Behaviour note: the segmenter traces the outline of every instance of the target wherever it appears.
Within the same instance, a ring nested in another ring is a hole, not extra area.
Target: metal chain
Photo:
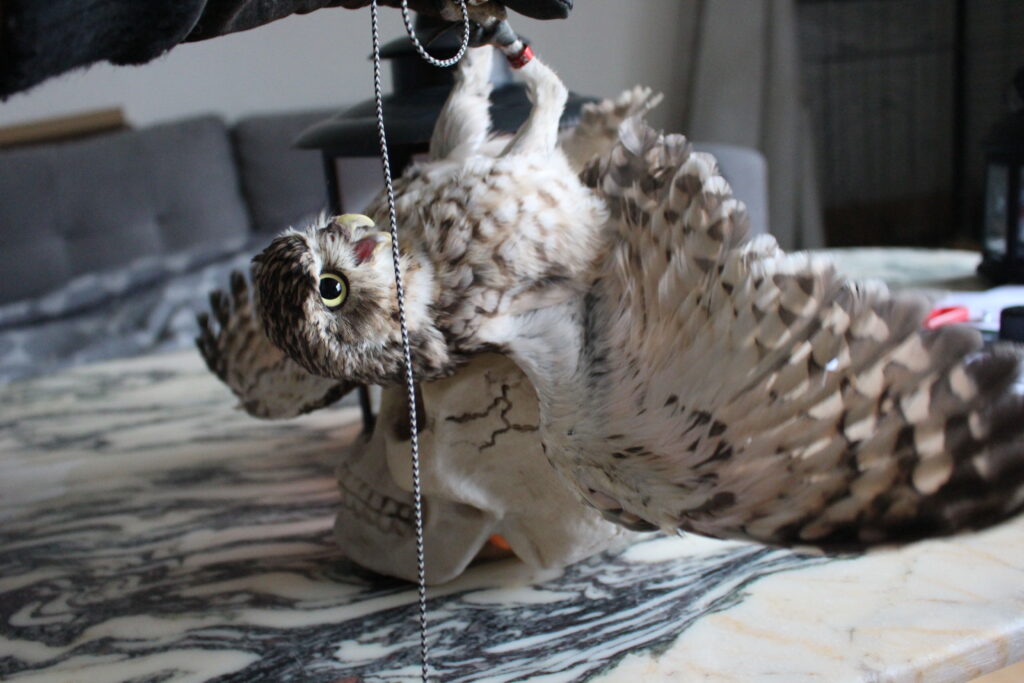
[[[442,60],[436,58],[429,54],[416,36],[408,6],[408,0],[402,0],[401,7],[402,14],[406,29],[411,41],[422,58],[430,64],[436,67],[443,68],[451,67],[459,62],[465,54],[470,40],[470,24],[466,0],[459,0],[462,12],[463,28],[462,44],[456,55],[448,59]]]
[[[429,667],[427,636],[427,618],[424,529],[415,380],[405,307],[405,297],[400,262],[400,254],[394,190],[384,121],[380,49],[380,38],[377,0],[371,0],[371,12],[373,51],[374,91],[378,132],[389,213],[392,254],[396,284],[396,291],[405,368],[406,389],[408,395],[415,522],[420,635],[421,675],[423,681],[428,681]],[[455,57],[448,60],[437,60],[427,54],[416,38],[408,13],[407,0],[402,1],[403,16],[409,35],[423,58],[435,66],[446,67],[456,64],[462,57],[468,46],[470,29],[467,9],[465,0],[460,0],[465,25],[463,45]]]

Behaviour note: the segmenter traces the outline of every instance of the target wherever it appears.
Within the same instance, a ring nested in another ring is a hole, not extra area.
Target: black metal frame
[[[967,85],[968,75],[968,13],[967,0],[955,0],[953,23],[954,36],[953,49],[953,124],[952,139],[953,167],[952,171],[953,207],[957,234],[970,238],[973,234],[972,226],[971,203],[967,169],[968,157],[967,143],[968,133]]]
[[[1022,253],[1019,230],[1020,212],[1020,197],[1021,165],[1024,160],[1010,156],[1007,161],[1009,169],[1007,217],[1007,228],[1008,258],[1007,265],[1009,270],[1019,272],[1024,264],[1024,253]]]
[[[1008,170],[1007,203],[1005,232],[1006,248],[1004,257],[1000,259],[991,254],[985,248],[982,262],[978,268],[978,272],[996,282],[1024,281],[1024,245],[1021,241],[1020,229],[1021,209],[1022,165],[1024,167],[1024,156],[1009,154],[990,153],[986,157],[986,169],[993,165],[1005,165]],[[984,233],[982,237],[984,248]],[[983,212],[988,210],[986,205]]]

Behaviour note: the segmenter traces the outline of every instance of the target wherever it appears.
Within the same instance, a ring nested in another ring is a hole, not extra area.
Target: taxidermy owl
[[[214,318],[204,312],[197,316],[200,333],[195,341],[208,367],[239,399],[238,407],[255,417],[267,419],[286,419],[310,412],[331,404],[356,387],[357,383],[312,374],[287,356],[269,340],[257,315],[245,276],[235,271],[231,276],[229,291],[217,290],[210,293],[210,307]],[[617,129],[627,118],[642,115],[660,103],[662,96],[649,88],[638,86],[624,92],[618,97],[584,105],[578,125],[563,132],[559,143],[575,174],[590,160],[609,151],[618,139]],[[468,101],[478,107],[490,94],[485,82],[473,82],[476,91],[468,93],[463,85],[463,96],[449,104],[448,111]],[[373,226],[372,221],[362,216],[350,215],[329,220],[324,215],[317,221],[320,228],[335,222],[358,230]],[[346,281],[328,276],[320,287],[328,302],[343,294]],[[371,231],[372,241],[364,243],[363,249],[391,240],[387,234]],[[458,121],[457,117],[450,115],[439,122],[438,135],[447,120]],[[483,76],[479,66],[473,71],[463,69],[463,74]],[[496,148],[504,142],[497,139],[484,143]],[[454,136],[461,134],[458,128],[449,133]],[[403,396],[405,388],[396,388]],[[484,62],[491,56],[483,55]]]
[[[441,378],[483,350],[505,353],[526,372],[538,395],[543,447],[553,467],[589,504],[628,528],[667,530],[842,552],[991,525],[1024,507],[1023,405],[1012,389],[1020,359],[1016,347],[982,351],[977,333],[962,326],[923,330],[926,301],[842,278],[826,259],[782,252],[770,236],[747,238],[747,217],[711,157],[694,152],[682,136],[656,134],[637,116],[616,129],[614,142],[577,173],[557,139],[566,90],[555,75],[536,58],[521,69],[535,104],[527,121],[512,139],[488,138],[489,49],[474,51],[459,67],[457,83],[436,127],[429,161],[411,167],[396,185],[408,322],[417,376],[422,382]],[[354,382],[385,384],[401,381],[402,354],[385,205],[381,199],[362,217],[345,216],[280,236],[254,261],[254,279],[263,326],[272,345],[309,374],[345,386]]]

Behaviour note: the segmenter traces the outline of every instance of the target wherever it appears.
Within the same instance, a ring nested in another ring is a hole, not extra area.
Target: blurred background
[[[769,162],[771,229],[786,247],[861,245],[976,246],[984,177],[981,143],[987,129],[1013,106],[1012,75],[1024,62],[1024,3],[1014,0],[813,0],[579,0],[570,21],[546,23],[517,18],[517,25],[575,92],[608,97],[638,82],[666,92],[666,101],[651,118],[655,124],[700,140],[760,149]],[[0,104],[0,127],[108,107],[118,107],[132,126],[143,126],[209,111],[231,121],[257,113],[340,108],[371,96],[368,11],[328,10],[288,18],[247,32],[179,47],[149,65],[133,68],[99,65],[55,79]],[[398,11],[384,9],[384,36],[402,35]]]
[[[1015,71],[1024,65],[1024,3],[1010,0],[798,0],[798,10],[804,97],[812,113],[827,241],[834,246],[864,244],[978,247],[984,180],[983,140],[988,130],[1018,102],[1012,83]]]
[[[302,131],[372,96],[369,10],[323,9],[206,41],[182,44],[148,64],[129,68],[100,64],[60,76],[0,103],[0,270],[0,382],[87,361],[192,345],[195,311],[206,309],[206,294],[284,228],[304,224],[327,206],[338,187],[345,211],[360,211],[381,183],[379,159],[363,156],[326,162],[318,152],[293,148]],[[889,248],[883,278],[908,271],[950,272],[949,260],[936,247],[974,250],[955,253],[960,275],[975,272],[985,215],[995,256],[1014,254],[1024,279],[1024,211],[1018,231],[1008,229],[1019,209],[1021,160],[987,171],[983,144],[996,122],[1021,105],[1011,83],[1024,61],[1024,1],[1004,0],[579,0],[568,21],[534,21],[515,15],[514,25],[575,93],[610,98],[639,83],[665,93],[664,103],[648,117],[655,126],[685,135],[716,156],[740,199],[749,205],[754,231],[770,231],[786,250],[854,246],[917,248],[913,255]],[[382,38],[407,44],[399,11],[382,10]],[[861,265],[877,266],[881,251],[861,252]],[[1003,182],[990,184],[988,213],[983,209],[986,176]]]

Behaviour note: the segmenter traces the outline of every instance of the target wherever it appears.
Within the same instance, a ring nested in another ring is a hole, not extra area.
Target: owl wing
[[[1013,388],[1021,355],[1014,345],[982,350],[978,333],[964,325],[925,330],[921,324],[930,306],[919,296],[890,293],[884,285],[848,281],[825,258],[781,252],[771,237],[746,238],[747,216],[709,156],[693,152],[681,136],[661,136],[637,120],[623,125],[617,147],[583,171],[582,179],[605,199],[613,216],[614,246],[604,261],[594,296],[594,318],[608,325],[607,356],[620,355],[609,374],[603,411],[648,441],[618,455],[611,481],[579,481],[582,492],[597,491],[605,509],[623,508],[626,522],[640,517],[660,526],[785,546],[806,545],[839,552],[881,543],[898,543],[985,526],[1018,513],[1024,505],[1024,404]]]
[[[210,293],[210,305],[217,322],[216,330],[207,313],[197,315],[200,331],[196,343],[210,370],[220,378],[240,400],[239,406],[254,417],[269,419],[291,418],[330,405],[348,393],[356,385],[313,375],[285,356],[266,336],[255,311],[247,279],[237,271],[231,274],[230,293],[218,289]]]
[[[598,102],[584,104],[581,110],[579,123],[561,136],[560,145],[572,168],[578,173],[589,162],[596,157],[607,154],[619,139],[618,130],[622,123],[631,118],[643,116],[662,101],[663,95],[645,86],[635,86],[613,99],[609,98]]]

